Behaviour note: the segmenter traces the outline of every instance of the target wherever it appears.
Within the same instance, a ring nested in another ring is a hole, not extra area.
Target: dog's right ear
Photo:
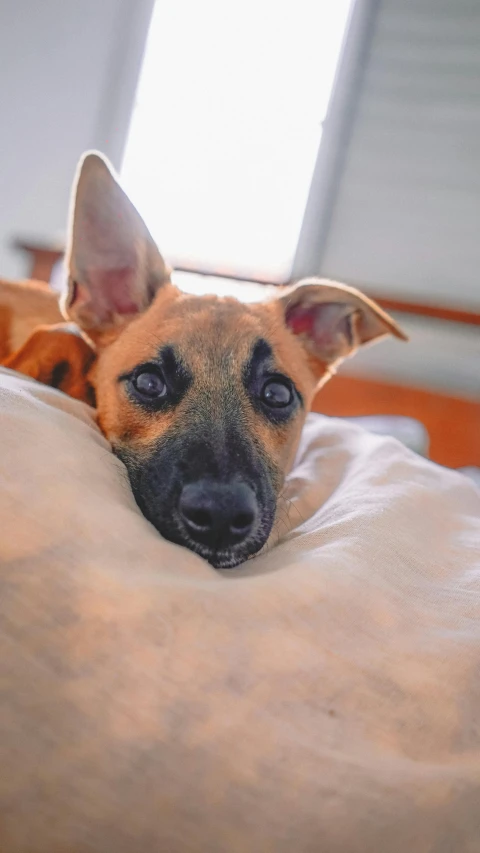
[[[113,332],[135,316],[148,308],[160,287],[169,281],[170,273],[143,220],[120,186],[108,161],[98,152],[87,152],[80,161],[73,189],[69,243],[67,255],[69,276],[68,287],[62,301],[62,310],[66,317],[74,321],[95,341],[105,333]]]

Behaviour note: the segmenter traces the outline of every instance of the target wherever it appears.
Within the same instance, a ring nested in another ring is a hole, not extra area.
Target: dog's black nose
[[[228,548],[245,540],[253,529],[258,513],[258,506],[254,492],[249,486],[241,482],[225,484],[207,480],[202,480],[186,485],[182,490],[179,502],[179,511],[183,522],[190,536],[199,543],[218,550]]]

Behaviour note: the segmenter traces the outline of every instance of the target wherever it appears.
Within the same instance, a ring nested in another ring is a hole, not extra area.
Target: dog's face
[[[302,424],[316,385],[299,346],[272,306],[245,306],[235,300],[184,296],[172,287],[165,287],[146,314],[132,323],[100,355],[94,377],[100,426],[127,467],[135,496],[143,512],[164,536],[195,550],[217,567],[229,567],[246,559],[262,547],[272,528],[278,495],[295,452]]]
[[[198,553],[218,568],[233,567],[258,552],[267,540],[274,521],[278,497],[295,454],[304,420],[318,386],[328,378],[333,367],[362,344],[390,333],[403,336],[391,319],[357,291],[331,283],[309,282],[279,292],[279,296],[264,303],[246,305],[234,299],[185,295],[170,283],[166,266],[139,216],[118,185],[105,161],[92,153],[81,164],[76,190],[70,254],[70,284],[64,308],[96,345],[98,356],[92,376],[96,394],[99,425],[125,464],[138,505],[163,536]]]

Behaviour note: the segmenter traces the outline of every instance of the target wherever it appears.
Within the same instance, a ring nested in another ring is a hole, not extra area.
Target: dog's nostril
[[[201,509],[187,508],[189,509],[184,509],[184,515],[190,523],[202,530],[207,530],[213,526],[213,520],[211,514],[207,510]]]
[[[230,526],[231,532],[239,534],[249,530],[253,524],[254,518],[254,514],[251,510],[247,512],[239,513],[232,520]]]

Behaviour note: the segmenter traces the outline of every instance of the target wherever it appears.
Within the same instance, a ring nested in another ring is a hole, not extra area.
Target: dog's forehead
[[[265,324],[272,325],[268,310],[263,306],[249,305],[229,297],[188,297],[180,297],[171,307],[171,311],[164,315],[164,323],[177,323],[176,335],[177,341],[193,355],[200,350],[204,354],[209,353],[212,357],[218,352],[236,351],[237,355],[251,347],[253,341],[266,331]]]
[[[165,345],[172,346],[180,357],[194,368],[196,373],[210,365],[221,361],[225,369],[230,362],[237,370],[248,360],[257,341],[261,338],[267,338],[279,367],[286,366],[289,334],[285,328],[283,335],[275,307],[264,303],[244,303],[229,297],[180,295],[162,294],[145,314],[130,325],[120,337],[118,348],[126,360],[137,363],[154,359]]]

